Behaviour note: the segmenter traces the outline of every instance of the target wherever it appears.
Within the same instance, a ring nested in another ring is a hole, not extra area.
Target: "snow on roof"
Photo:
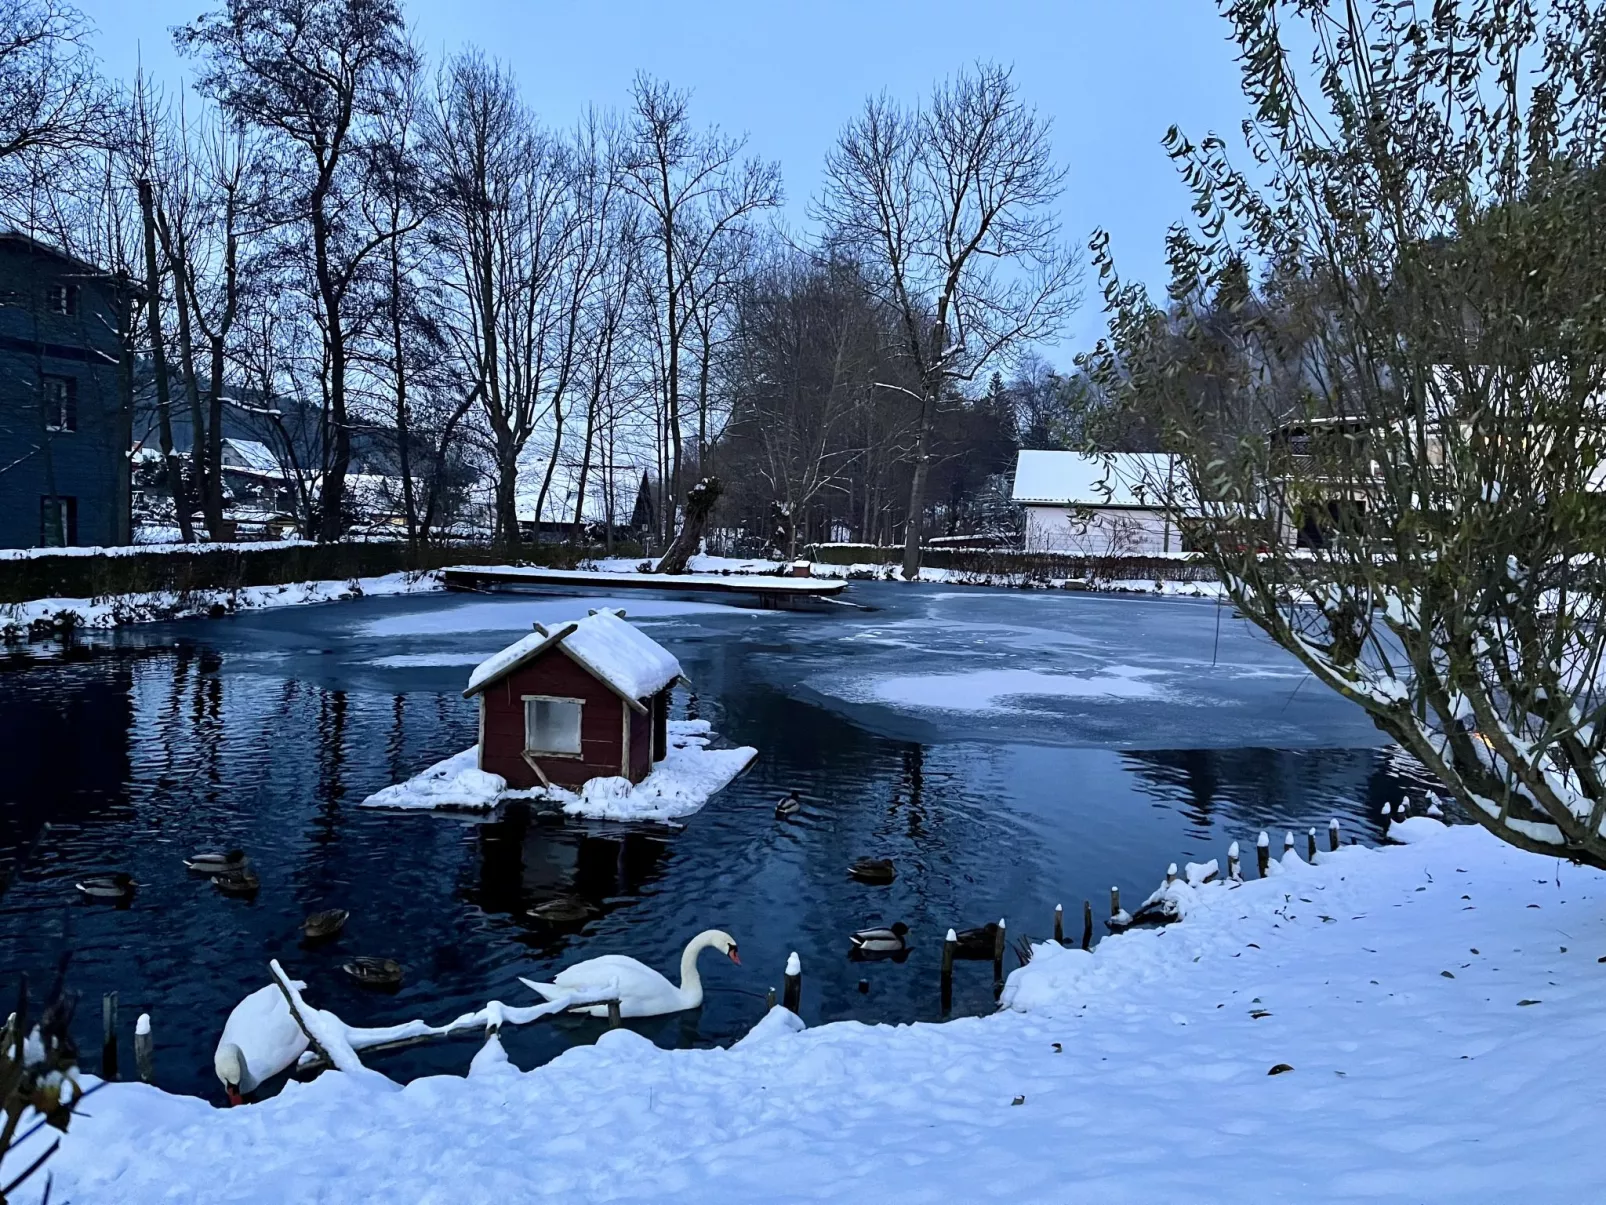
[[[1013,491],[1014,502],[1099,507],[1162,507],[1165,484],[1173,479],[1174,458],[1165,453],[1119,453],[1096,455],[1066,451],[1023,450],[1019,451]]]
[[[279,475],[282,471],[278,458],[267,445],[261,442],[230,437],[222,440],[226,455],[232,455],[238,462],[230,466],[242,468],[255,472]]]
[[[552,646],[559,646],[601,681],[624,697],[635,701],[657,693],[683,674],[677,658],[624,619],[622,610],[601,609],[582,619],[538,628],[477,666],[471,675],[465,696],[475,695]]]

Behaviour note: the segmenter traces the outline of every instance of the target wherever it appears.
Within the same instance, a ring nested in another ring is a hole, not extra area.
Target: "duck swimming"
[[[185,860],[185,868],[195,873],[213,876],[245,868],[248,860],[244,850],[234,849],[225,853],[211,852],[198,853]]]
[[[130,874],[123,872],[113,872],[86,876],[75,883],[76,889],[89,898],[119,901],[131,899],[135,890],[140,884],[136,883]]]
[[[253,896],[260,889],[260,881],[256,873],[244,865],[231,870],[213,875],[213,881],[219,890],[226,894],[238,896]]]
[[[588,919],[597,913],[598,909],[586,900],[576,896],[562,896],[537,905],[529,910],[528,914],[531,918],[551,924],[566,924],[579,922]]]
[[[404,968],[393,959],[371,956],[359,956],[344,964],[342,969],[364,987],[384,989],[393,989],[400,986],[404,977]]]
[[[898,921],[887,927],[874,927],[859,930],[850,935],[850,941],[855,952],[882,954],[903,952],[908,948],[907,937],[910,929],[904,922]]]
[[[896,868],[890,859],[859,858],[849,868],[850,876],[863,882],[876,885],[887,885],[896,879]]]
[[[786,818],[799,812],[802,806],[798,790],[794,790],[776,803],[775,814],[777,818]]]
[[[303,923],[303,932],[307,939],[325,939],[337,935],[344,927],[349,917],[349,910],[336,908],[320,911],[310,914]]]

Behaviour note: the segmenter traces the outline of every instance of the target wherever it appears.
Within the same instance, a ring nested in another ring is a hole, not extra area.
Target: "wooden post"
[[[861,994],[868,994],[870,989],[870,984],[868,978],[861,978],[858,982],[858,989]]]
[[[996,932],[993,956],[994,976],[995,985],[1003,982],[1003,970],[1004,954],[1006,947],[1006,921],[1001,916]]]
[[[1269,836],[1264,830],[1259,833],[1257,840],[1257,864],[1258,874],[1261,879],[1267,877],[1270,857],[1269,850]]]
[[[1090,900],[1084,900],[1083,929],[1081,948],[1085,950],[1090,950],[1093,933],[1093,914]]]
[[[1283,856],[1285,857],[1294,850],[1295,842],[1291,830],[1285,832],[1285,839],[1283,845]]]
[[[1317,844],[1316,829],[1312,826],[1308,831],[1307,837],[1308,855],[1307,861],[1314,863],[1317,857]]]
[[[1118,886],[1112,886],[1110,890],[1110,915],[1112,919],[1120,913],[1120,907],[1119,890]]]
[[[1229,847],[1228,854],[1228,870],[1227,877],[1229,881],[1241,881],[1241,870],[1239,846],[1235,840]]]
[[[790,954],[786,965],[783,986],[783,1006],[794,1013],[800,1012],[801,988],[801,965],[799,956],[795,951]]]
[[[119,1078],[118,1072],[117,1029],[118,995],[115,991],[103,995],[103,1036],[102,1079],[113,1082]]]
[[[154,1079],[154,1045],[149,1014],[142,1013],[137,1019],[134,1037],[134,1050],[139,1077],[144,1083],[152,1083]]]
[[[607,1002],[607,1020],[609,1029],[618,1029],[622,1024],[621,1001],[616,998]]]
[[[1064,910],[1062,904],[1056,904],[1054,911],[1054,941],[1060,945],[1064,946]]]
[[[1340,823],[1335,817],[1329,821],[1329,847],[1331,851],[1337,851],[1340,847]]]
[[[957,936],[955,930],[951,928],[947,931],[943,947],[941,967],[941,1004],[944,1015],[952,1009],[952,989],[953,967],[957,942]]]
[[[1165,882],[1167,886],[1172,885],[1176,880],[1178,876],[1178,869],[1177,864],[1173,862],[1168,865],[1165,877]]]
[[[777,1001],[776,996],[776,992],[773,986],[768,989],[766,997],[766,1010],[772,1010],[775,1006]]]

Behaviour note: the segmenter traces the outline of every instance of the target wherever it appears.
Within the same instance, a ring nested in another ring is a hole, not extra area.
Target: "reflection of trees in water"
[[[536,810],[517,803],[509,805],[496,819],[477,826],[477,872],[463,894],[466,900],[486,912],[510,914],[522,920],[529,907],[562,895],[578,895],[601,908],[606,899],[635,895],[663,873],[669,847],[662,839],[637,831],[599,833],[540,818]]]
[[[1288,825],[1298,819],[1309,824],[1314,809],[1368,821],[1381,837],[1381,825],[1376,821],[1383,802],[1396,800],[1405,792],[1420,793],[1431,785],[1426,773],[1380,749],[1300,750],[1237,748],[1233,749],[1156,750],[1122,752],[1122,763],[1146,784],[1150,794],[1179,807],[1203,837],[1217,827]]]

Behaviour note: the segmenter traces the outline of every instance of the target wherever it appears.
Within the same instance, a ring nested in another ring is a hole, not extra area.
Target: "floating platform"
[[[817,602],[835,602],[848,583],[841,580],[734,574],[730,575],[624,573],[515,566],[454,566],[439,570],[446,589],[479,592],[537,592],[567,594],[601,593],[609,594],[624,590],[637,590],[678,597],[718,594],[744,596],[768,608],[791,608]]]

